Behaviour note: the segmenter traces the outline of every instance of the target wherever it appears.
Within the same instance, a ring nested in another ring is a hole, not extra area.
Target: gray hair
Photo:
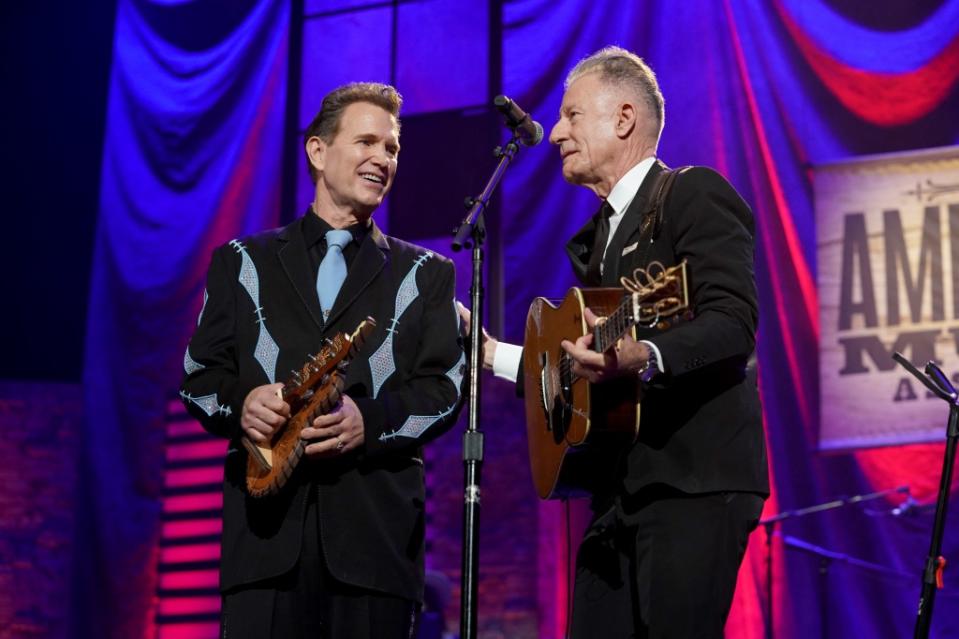
[[[654,72],[639,56],[618,46],[608,46],[579,61],[568,74],[564,85],[566,89],[579,78],[589,73],[598,73],[601,80],[610,87],[625,87],[635,93],[646,106],[655,123],[655,131],[651,132],[654,142],[658,142],[665,120],[664,100]]]

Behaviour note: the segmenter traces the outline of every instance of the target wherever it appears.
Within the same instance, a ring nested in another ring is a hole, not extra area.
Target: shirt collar
[[[327,232],[334,229],[331,225],[314,213],[311,205],[304,216],[303,229],[304,238],[307,248],[321,241],[325,241],[325,237]],[[354,224],[346,228],[352,235],[352,240],[358,244],[361,244],[372,228],[372,224],[368,221],[365,225],[361,223]]]
[[[654,155],[641,161],[629,170],[614,186],[606,200],[613,209],[613,215],[622,215],[633,199],[638,191],[640,186],[656,160]]]

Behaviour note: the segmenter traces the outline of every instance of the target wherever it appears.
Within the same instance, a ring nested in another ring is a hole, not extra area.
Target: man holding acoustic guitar
[[[305,135],[306,156],[316,190],[311,208],[292,224],[222,245],[212,256],[200,320],[184,356],[185,378],[180,392],[191,414],[210,432],[230,439],[225,465],[220,587],[224,597],[220,636],[232,638],[410,638],[424,590],[424,468],[421,446],[450,428],[458,415],[465,362],[454,303],[454,270],[450,260],[382,233],[371,218],[392,185],[398,161],[400,95],[389,85],[356,82],[331,91]]]
[[[722,176],[703,166],[670,171],[655,156],[664,121],[664,101],[653,72],[637,55],[611,46],[580,61],[568,75],[559,118],[549,137],[562,156],[564,179],[592,190],[604,204],[565,246],[577,278],[587,287],[615,287],[619,290],[573,289],[558,309],[540,298],[530,308],[524,349],[486,338],[483,363],[501,377],[523,380],[534,478],[541,498],[562,497],[585,491],[592,496],[594,516],[577,554],[571,626],[572,637],[722,637],[749,532],[755,527],[769,489],[760,403],[755,382],[746,372],[754,348],[758,312],[753,267],[754,222],[749,207]]]

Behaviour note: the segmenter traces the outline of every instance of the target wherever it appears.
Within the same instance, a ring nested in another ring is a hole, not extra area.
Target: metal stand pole
[[[919,602],[918,613],[914,636],[917,639],[926,639],[929,635],[936,589],[942,587],[942,573],[945,567],[945,558],[941,556],[942,545],[951,481],[959,438],[959,409],[954,398],[951,404],[947,432],[947,438],[932,535],[923,573],[923,584]]]
[[[865,571],[879,575],[896,577],[902,579],[909,579],[910,575],[904,572],[820,547],[798,538],[786,535],[780,535],[785,549],[795,549],[811,555],[818,559],[818,581],[819,637],[826,639],[830,633],[830,596],[828,586],[828,577],[830,567],[835,564],[844,564]]]
[[[922,585],[914,634],[914,639],[925,639],[929,637],[936,589],[941,586],[942,573],[946,562],[941,555],[942,545],[951,480],[959,437],[959,394],[948,378],[932,360],[927,363],[923,374],[897,351],[892,357],[932,392],[950,405],[943,465],[931,540],[922,575]]]
[[[482,245],[485,239],[484,212],[491,196],[518,149],[515,131],[513,138],[503,147],[497,147],[495,154],[500,160],[484,191],[477,197],[466,200],[470,211],[455,233],[452,248],[457,251],[464,247],[472,247],[472,266],[469,376],[469,421],[463,440],[464,478],[464,499],[460,635],[461,639],[476,639],[478,612],[477,605],[480,513],[481,509],[481,492],[480,485],[484,443],[483,434],[480,430],[482,353],[483,329],[483,258]]]
[[[796,510],[784,511],[760,520],[759,525],[764,527],[766,535],[766,610],[765,639],[772,639],[774,635],[773,572],[773,540],[776,524],[784,520],[797,518],[816,513],[874,500],[895,493],[909,494],[909,486],[899,486],[899,487],[871,493],[842,498],[816,505]]]

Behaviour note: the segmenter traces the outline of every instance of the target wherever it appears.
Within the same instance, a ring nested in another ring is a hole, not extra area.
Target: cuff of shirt
[[[642,373],[643,381],[649,381],[656,375],[665,371],[666,369],[666,365],[658,348],[653,342],[646,340],[641,340],[640,343],[647,345],[652,352],[654,357],[651,358],[650,365],[646,371]]]
[[[523,351],[521,346],[503,342],[498,342],[494,355],[492,370],[495,376],[514,382],[516,382]]]

